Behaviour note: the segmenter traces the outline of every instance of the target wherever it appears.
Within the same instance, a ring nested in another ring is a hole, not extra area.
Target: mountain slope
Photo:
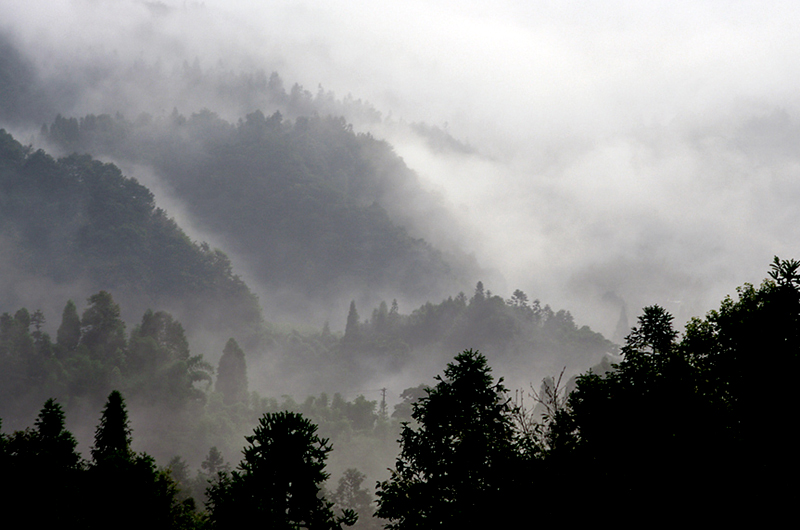
[[[80,151],[150,166],[186,206],[193,220],[203,231],[221,236],[227,249],[244,260],[266,292],[287,292],[283,308],[309,300],[342,306],[355,296],[376,304],[381,298],[400,297],[420,302],[461,289],[479,273],[476,264],[468,259],[446,256],[420,238],[411,237],[386,211],[402,211],[402,205],[428,200],[413,173],[393,151],[390,145],[367,134],[356,134],[343,118],[300,117],[293,121],[285,120],[278,111],[269,117],[256,110],[234,126],[208,110],[186,118],[174,111],[171,116],[158,118],[143,116],[132,123],[121,116],[90,115],[80,119],[59,117],[48,127],[42,128],[47,140],[67,151]]]
[[[240,278],[234,274],[229,260],[221,251],[193,242],[164,211],[155,206],[153,194],[134,179],[126,178],[115,165],[100,162],[84,154],[55,159],[42,151],[23,146],[4,130],[0,130],[0,238],[3,274],[0,289],[4,309],[37,301],[57,305],[49,311],[56,314],[65,299],[53,300],[54,294],[81,299],[89,292],[103,289],[114,292],[135,314],[150,308],[168,308],[186,322],[220,331],[254,336],[261,325],[262,318],[257,299]]]

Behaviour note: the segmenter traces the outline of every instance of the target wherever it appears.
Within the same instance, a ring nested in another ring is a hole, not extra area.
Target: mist
[[[555,306],[569,308],[577,319],[610,336],[621,309],[608,300],[623,300],[632,314],[646,304],[661,303],[682,321],[705,312],[740,283],[759,281],[773,255],[793,256],[797,238],[794,177],[799,159],[791,148],[798,135],[798,62],[797,9],[790,3],[669,3],[610,2],[581,7],[554,2],[447,2],[425,3],[325,2],[157,2],[56,1],[45,10],[14,0],[3,3],[3,27],[35,61],[40,79],[60,86],[58,111],[69,116],[91,112],[168,113],[175,105],[184,113],[207,107],[234,121],[253,108],[227,108],[217,93],[147,91],[136,79],[138,64],[169,73],[184,62],[233,71],[278,71],[287,82],[366,100],[382,113],[381,123],[353,123],[356,128],[387,138],[428,189],[436,191],[457,222],[445,230],[437,224],[422,234],[437,244],[449,243],[475,255],[481,266],[499,273],[489,287],[500,293],[518,288]],[[433,124],[476,149],[474,153],[435,151],[401,125],[418,122]],[[214,235],[199,232],[189,233],[213,241]]]

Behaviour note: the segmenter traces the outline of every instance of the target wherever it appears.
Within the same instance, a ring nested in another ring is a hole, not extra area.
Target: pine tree
[[[131,448],[131,433],[125,403],[121,394],[115,390],[109,396],[96,431],[94,446],[91,451],[93,460],[89,472],[89,494],[87,498],[90,506],[86,511],[86,522],[78,526],[86,528],[188,528],[195,522],[194,505],[190,499],[182,500],[178,496],[179,488],[167,470],[159,471],[153,458],[145,453],[134,453]]]
[[[344,339],[345,342],[353,342],[359,337],[360,331],[359,315],[357,311],[355,301],[353,300],[350,305],[346,323]]]
[[[80,465],[80,456],[76,450],[77,442],[72,434],[65,429],[65,416],[62,407],[51,397],[46,402],[39,414],[35,423],[37,438],[37,455],[43,465],[51,468],[66,469],[78,469]]]
[[[100,423],[96,429],[94,445],[91,452],[94,465],[98,466],[111,459],[129,459],[133,456],[130,447],[132,439],[125,402],[120,392],[114,389],[110,394],[101,415]]]
[[[75,304],[72,300],[68,300],[62,314],[62,320],[57,332],[56,338],[58,346],[67,351],[73,351],[77,346],[80,340],[81,334],[81,328],[80,321]]]
[[[244,353],[234,339],[230,338],[227,342],[219,362],[218,373],[215,390],[223,394],[223,400],[225,404],[231,404],[239,402],[247,403],[248,397],[247,367]]]

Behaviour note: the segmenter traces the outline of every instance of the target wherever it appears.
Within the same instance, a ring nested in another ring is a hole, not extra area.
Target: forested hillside
[[[65,152],[79,151],[150,166],[179,200],[187,205],[191,217],[203,231],[216,235],[252,271],[263,292],[278,296],[285,312],[322,302],[343,305],[352,297],[376,302],[376,293],[418,301],[447,295],[476,280],[478,266],[463,256],[447,256],[422,239],[412,237],[399,221],[414,227],[414,213],[423,213],[426,201],[436,216],[433,200],[421,190],[415,174],[394,154],[390,145],[367,134],[356,134],[343,118],[311,116],[289,121],[277,112],[268,117],[258,110],[232,125],[207,109],[186,118],[178,113],[154,118],[142,115],[132,123],[121,116],[91,115],[78,119],[57,117],[49,127],[43,127],[44,139]]]
[[[43,151],[23,146],[2,129],[0,136],[0,238],[3,246],[1,264],[3,272],[0,290],[4,307],[33,304],[51,310],[64,302],[51,299],[54,291],[67,297],[84,298],[87,291],[108,290],[125,299],[129,309],[138,313],[153,307],[169,308],[182,318],[196,322],[199,327],[252,340],[258,334],[262,321],[258,300],[233,270],[226,255],[204,243],[192,242],[164,211],[156,207],[152,193],[138,182],[123,175],[117,167],[99,162],[86,154],[54,159]]]

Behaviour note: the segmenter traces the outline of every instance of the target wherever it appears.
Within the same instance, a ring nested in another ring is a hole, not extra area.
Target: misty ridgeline
[[[611,304],[618,330],[612,341],[519,289],[499,295],[488,287],[505,284],[501,272],[483,267],[459,231],[459,222],[386,141],[368,130],[395,126],[436,152],[474,154],[475,148],[433,125],[390,121],[367,102],[294,85],[287,91],[279,74],[201,68],[198,61],[170,69],[158,64],[96,65],[79,74],[44,70],[6,33],[0,33],[0,394],[0,465],[5,477],[0,503],[8,511],[38,516],[42,526],[70,522],[85,527],[233,528],[259,521],[271,528],[500,528],[537,523],[697,516],[719,519],[767,507],[777,514],[791,506],[798,463],[784,426],[792,415],[800,333],[800,263],[776,258],[761,286],[745,285],[716,309],[676,330],[670,313],[660,306],[646,306],[631,330],[622,303]],[[768,356],[773,377],[756,377],[752,368]],[[102,95],[98,109],[89,108],[95,90]],[[135,93],[154,94],[151,101],[132,100]]]

